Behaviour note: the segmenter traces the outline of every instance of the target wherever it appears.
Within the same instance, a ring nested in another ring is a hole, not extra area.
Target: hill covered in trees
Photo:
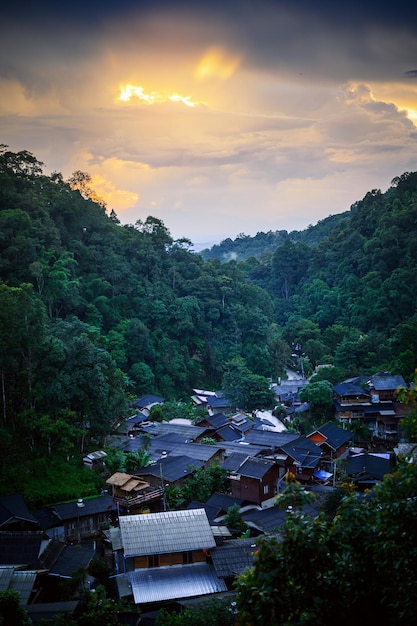
[[[192,251],[192,243],[186,239],[174,240],[163,222],[152,216],[124,226],[91,189],[89,175],[77,172],[66,182],[60,174],[44,175],[43,166],[29,151],[12,152],[4,145],[0,152],[0,342],[2,475],[7,477],[0,490],[19,484],[24,449],[33,477],[48,470],[45,458],[56,453],[66,459],[89,437],[98,442],[126,412],[128,400],[149,392],[171,399],[188,399],[193,387],[219,389],[237,373],[276,380],[290,366],[309,372],[320,363],[333,364],[339,377],[390,369],[410,380],[416,364],[417,344],[416,286],[417,173],[406,173],[395,179],[387,192],[371,191],[341,216],[333,216],[295,236],[280,236],[276,246],[240,261],[209,259]]]

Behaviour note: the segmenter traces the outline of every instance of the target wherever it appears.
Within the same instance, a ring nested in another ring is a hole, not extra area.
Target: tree
[[[236,623],[236,612],[233,603],[227,599],[215,599],[209,600],[203,600],[194,606],[185,608],[181,614],[171,613],[163,607],[159,612],[155,622],[156,626],[234,626]]]
[[[237,357],[226,364],[226,370],[224,374],[222,386],[225,396],[237,407],[243,410],[252,411],[258,409],[265,409],[272,408],[276,401],[275,396],[270,388],[270,384],[267,378],[254,374],[248,369],[244,360],[240,357]]]
[[[8,590],[4,591],[0,591],[0,626],[30,626],[32,622],[31,621],[26,610],[21,606],[20,599],[20,592],[13,590]]]
[[[307,386],[300,390],[300,399],[304,402],[308,402],[310,406],[310,413],[313,420],[322,420],[323,423],[333,415],[333,386],[327,379],[309,384]]]
[[[243,533],[247,530],[248,526],[243,520],[239,505],[235,504],[228,508],[225,517],[224,515],[223,523],[233,532]]]

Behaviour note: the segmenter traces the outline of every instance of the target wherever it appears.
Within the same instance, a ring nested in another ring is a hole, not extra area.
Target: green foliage
[[[272,408],[275,403],[275,397],[270,388],[269,380],[264,377],[254,374],[248,369],[244,360],[240,357],[237,357],[226,364],[226,370],[223,379],[223,383],[222,387],[225,395],[235,406],[243,410],[252,411],[258,409],[265,409]]]
[[[223,522],[231,531],[237,531],[241,534],[247,530],[247,524],[243,520],[240,510],[239,504],[234,504],[228,508],[225,516]]]
[[[20,595],[18,591],[12,590],[8,590],[4,591],[0,591],[0,626],[30,626],[32,623],[25,608],[20,603]]]
[[[327,380],[321,380],[321,381],[309,383],[307,386],[300,390],[300,399],[304,402],[308,402],[310,406],[310,413],[313,421],[320,420],[325,421],[333,415],[333,385]]]
[[[373,489],[373,497],[359,498],[355,495],[341,494],[336,514],[312,518],[297,512],[287,516],[287,520],[281,530],[282,539],[267,537],[258,539],[258,550],[253,568],[247,570],[240,576],[236,585],[239,622],[248,626],[265,623],[290,625],[319,624],[326,626],[336,623],[346,626],[357,621],[361,623],[375,622],[395,626],[405,623],[413,623],[417,609],[416,599],[413,590],[417,582],[415,559],[417,555],[417,502],[415,496],[417,488],[417,468],[411,463],[399,467],[394,474],[386,476],[381,484]]]
[[[196,606],[191,607],[187,607],[181,614],[171,613],[166,609],[161,609],[156,619],[156,626],[234,626],[236,623],[236,615],[234,605],[228,600],[213,599],[199,602]]]
[[[207,468],[198,468],[191,477],[187,479],[181,489],[169,487],[165,490],[169,509],[184,508],[192,501],[196,500],[200,502],[206,502],[212,494],[216,492],[225,493],[228,487],[227,472],[217,464],[215,464]]]

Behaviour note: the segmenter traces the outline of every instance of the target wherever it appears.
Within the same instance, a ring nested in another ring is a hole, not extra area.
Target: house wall
[[[108,517],[106,513],[100,513],[95,515],[72,519],[64,522],[64,537],[69,540],[74,540],[81,536],[82,537],[87,537],[95,534],[101,531],[102,526],[108,523]]]
[[[194,550],[189,552],[177,552],[154,555],[147,555],[135,557],[134,562],[134,569],[140,569],[167,566],[187,564],[201,562],[206,562],[206,553],[202,550]]]
[[[276,493],[278,477],[278,468],[273,468],[264,475],[263,479],[254,478],[241,475],[239,480],[231,480],[232,496],[245,500],[259,504],[273,497]]]

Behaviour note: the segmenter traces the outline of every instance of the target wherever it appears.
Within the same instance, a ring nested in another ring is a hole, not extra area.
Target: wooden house
[[[336,424],[332,422],[327,422],[308,435],[308,438],[323,450],[325,458],[331,460],[336,459],[346,452],[351,441],[352,441],[353,435],[351,432],[340,427]]]
[[[226,583],[216,575],[214,567],[209,561],[209,551],[217,545],[204,509],[185,510],[155,513],[147,515],[128,515],[120,518],[119,538],[113,538],[117,568],[120,573],[115,577],[120,597],[131,595],[136,605],[152,604],[227,591]]]
[[[279,474],[278,467],[274,461],[253,457],[248,457],[237,467],[229,473],[232,495],[237,498],[263,506],[272,506],[274,497],[277,493],[277,486]]]

